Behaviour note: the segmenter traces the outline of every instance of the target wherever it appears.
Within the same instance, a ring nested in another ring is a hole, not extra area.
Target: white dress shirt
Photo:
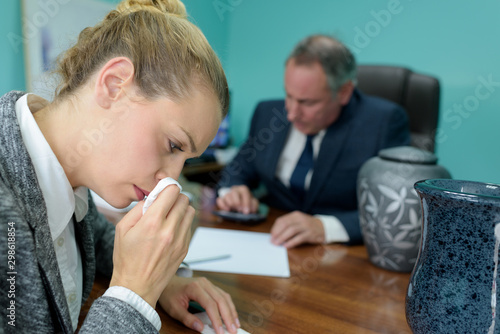
[[[16,102],[16,112],[23,140],[32,161],[47,208],[48,221],[58,264],[74,330],[77,329],[79,315],[82,303],[83,273],[80,251],[75,238],[73,215],[77,222],[81,222],[88,210],[88,189],[84,187],[72,188],[63,169],[39,128],[30,109],[28,95],[39,102],[43,99],[27,93]],[[140,297],[130,290],[122,287],[112,287],[104,294],[122,300],[128,303],[140,312],[159,330],[161,326],[160,318],[154,309]]]
[[[290,179],[304,149],[306,144],[306,135],[291,126],[286,143],[279,158],[276,170],[276,176],[285,186],[290,187]],[[341,222],[337,217],[329,215],[314,215],[322,222],[325,232],[325,243],[340,242],[348,242],[350,239],[348,234]],[[312,142],[313,148],[313,156],[315,160],[318,156],[322,141],[326,133],[326,130],[322,130],[314,137]],[[312,168],[306,176],[305,183],[305,189],[308,191],[314,170]],[[222,197],[230,191],[230,188],[220,188],[217,194]]]
[[[288,187],[290,187],[290,179],[303,151],[305,147],[307,138],[306,135],[297,130],[295,127],[291,126],[291,127],[287,140],[279,158],[276,171],[276,176],[282,183]],[[315,217],[321,220],[325,231],[325,243],[340,242],[345,242],[349,241],[349,237],[344,227],[338,218],[330,215],[315,215]],[[322,141],[326,133],[326,130],[322,130],[312,139],[313,153],[314,161],[318,156]],[[305,183],[305,190],[309,189],[310,184],[314,170],[311,169],[306,176]]]

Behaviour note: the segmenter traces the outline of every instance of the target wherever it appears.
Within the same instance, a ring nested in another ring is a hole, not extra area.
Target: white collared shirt
[[[73,189],[63,169],[39,128],[28,105],[28,98],[29,94],[25,94],[16,103],[16,113],[23,140],[32,161],[47,208],[48,221],[66,298],[69,308],[73,329],[77,329],[79,316],[82,303],[83,273],[80,251],[76,241],[72,214],[79,223],[85,216],[88,210],[88,190],[85,186]],[[147,318],[159,331],[161,327],[161,321],[155,310],[139,296],[129,289],[115,286],[108,289],[104,295],[123,300],[131,305]]]
[[[305,147],[307,139],[306,136],[292,126],[291,127],[286,143],[282,151],[277,164],[276,176],[285,186],[290,187],[290,180],[300,157]],[[317,158],[322,141],[326,133],[326,130],[322,130],[312,139],[313,155],[314,161]],[[313,169],[310,169],[306,176],[304,187],[308,191],[313,173]]]
[[[73,213],[77,221],[81,221],[88,211],[87,187],[78,187],[73,191],[64,171],[38,126],[28,106],[28,94],[20,98],[16,103],[16,112],[24,143],[32,161],[47,208],[48,221],[65,293],[74,330],[76,330],[82,302],[83,274],[80,250],[76,243],[73,220]]]
[[[307,141],[306,135],[298,131],[292,124],[287,140],[279,158],[276,170],[276,176],[282,183],[288,187],[290,186],[290,179],[304,149]],[[321,220],[325,231],[325,243],[338,242],[346,242],[350,240],[349,235],[340,221],[337,217],[330,215],[315,215],[315,217]],[[312,140],[313,152],[314,161],[317,157],[323,140],[326,133],[326,129],[319,132]],[[314,170],[312,168],[306,176],[305,183],[305,190],[309,189],[310,184]]]
[[[290,179],[306,144],[306,135],[297,130],[295,127],[291,126],[286,143],[282,151],[278,161],[275,175],[285,186],[290,187]],[[337,217],[330,215],[315,215],[315,217],[321,220],[325,231],[325,243],[340,242],[348,242],[350,239],[348,234],[341,222]],[[322,130],[314,137],[312,142],[313,148],[313,156],[315,160],[318,156],[322,141],[326,133],[326,130]],[[312,168],[306,176],[305,183],[306,190],[310,189],[309,188],[314,170]],[[226,187],[218,190],[218,196],[223,196],[229,192],[230,188]]]

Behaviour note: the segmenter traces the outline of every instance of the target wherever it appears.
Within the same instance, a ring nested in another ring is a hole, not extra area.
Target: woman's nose
[[[176,180],[178,180],[184,166],[185,160],[186,159],[168,159],[163,165],[163,167],[157,172],[156,177],[158,181],[167,177],[170,177]]]

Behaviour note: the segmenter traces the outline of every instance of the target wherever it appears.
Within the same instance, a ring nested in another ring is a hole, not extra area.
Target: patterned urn
[[[437,165],[437,157],[430,152],[408,146],[402,146],[379,151],[378,157],[373,157],[363,164],[358,175],[357,188],[358,204],[362,236],[371,262],[377,266],[393,271],[410,272],[415,265],[419,249],[421,234],[421,212],[419,198],[414,189],[415,182],[426,179],[437,178],[444,179],[451,178],[450,174],[444,167]]]

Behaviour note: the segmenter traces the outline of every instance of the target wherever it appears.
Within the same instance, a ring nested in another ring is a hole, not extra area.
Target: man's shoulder
[[[257,108],[255,109],[266,109],[264,110],[276,108],[279,110],[283,110],[285,105],[283,99],[270,99],[268,100],[263,100],[257,103]]]
[[[285,104],[283,99],[274,99],[270,100],[264,100],[257,103],[254,114],[254,118],[261,120],[265,120],[273,118],[273,117],[286,118]]]
[[[372,95],[368,95],[358,91],[357,105],[361,108],[368,108],[372,110],[375,109],[379,110],[382,112],[394,112],[392,111],[397,110],[404,111],[403,107],[394,102],[384,98]]]

